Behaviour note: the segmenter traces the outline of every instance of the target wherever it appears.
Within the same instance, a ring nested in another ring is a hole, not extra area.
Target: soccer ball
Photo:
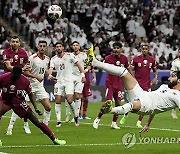
[[[48,15],[50,18],[55,20],[60,18],[62,14],[62,10],[60,6],[56,5],[51,5],[50,7],[49,5],[48,12],[47,11]]]

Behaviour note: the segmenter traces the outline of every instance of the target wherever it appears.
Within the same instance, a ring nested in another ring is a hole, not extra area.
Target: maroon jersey
[[[134,68],[135,73],[135,77],[142,89],[148,91],[150,88],[150,72],[152,68],[156,68],[157,66],[157,64],[154,58],[155,57],[149,56],[148,56],[145,58],[141,55],[134,57],[131,64]]]
[[[28,56],[25,50],[21,48],[20,47],[16,53],[11,50],[11,48],[7,48],[9,49],[5,49],[2,54],[3,54],[3,59],[4,63],[6,61],[10,61],[12,66],[16,66],[23,67],[28,61]],[[6,72],[10,72],[9,71],[6,66],[5,64],[4,66],[4,70],[5,74]]]
[[[122,66],[126,68],[128,68],[130,66],[127,58],[125,55],[121,54],[120,57],[117,57],[113,54],[108,55],[110,56],[105,57],[105,63],[114,64],[112,65],[118,66]],[[122,81],[120,77],[116,75],[107,74],[106,79],[106,83],[105,81],[106,87],[110,87],[115,88],[122,89]]]
[[[27,94],[31,93],[31,89],[29,80],[28,79],[28,78],[23,75],[21,75],[19,79],[14,82],[11,81],[11,74],[9,71],[8,73],[2,74],[0,77],[0,88],[2,89],[1,98],[5,101],[7,105],[12,106],[13,106],[13,104],[20,102],[25,101],[26,92]]]

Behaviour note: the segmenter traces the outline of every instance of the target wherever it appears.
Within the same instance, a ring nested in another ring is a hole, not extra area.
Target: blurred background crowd
[[[128,58],[130,62],[133,57],[139,54],[139,47],[140,43],[145,42],[150,44],[150,54],[154,56],[158,64],[158,69],[170,69],[172,61],[176,58],[178,49],[180,48],[180,0],[0,0],[0,13],[1,17],[0,24],[0,49],[2,50],[9,47],[8,39],[12,34],[14,32],[21,36],[24,46],[30,55],[36,51],[36,46],[39,40],[47,40],[49,48],[47,55],[51,57],[54,54],[53,49],[53,45],[60,40],[64,43],[67,51],[71,51],[70,44],[76,39],[82,47],[87,47],[93,42],[97,59],[102,60],[112,51],[112,45],[114,41],[119,41],[123,44],[124,53]],[[47,8],[52,4],[59,4],[63,10],[63,14],[61,19],[54,21],[47,17]]]

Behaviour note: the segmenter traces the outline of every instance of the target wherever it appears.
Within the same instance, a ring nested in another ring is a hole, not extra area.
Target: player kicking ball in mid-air
[[[150,92],[144,91],[139,85],[135,78],[128,72],[126,68],[122,67],[118,67],[110,64],[104,63],[101,62],[96,59],[95,58],[93,50],[93,45],[89,50],[88,59],[86,60],[86,64],[89,65],[102,69],[111,74],[120,76],[122,79],[123,84],[126,91],[128,96],[129,94],[131,98],[134,97],[131,102],[127,103],[122,106],[114,107],[112,109],[112,101],[108,99],[102,107],[100,112],[104,113],[109,113],[114,114],[123,115],[129,112],[138,113],[136,114],[143,115],[149,115],[147,122],[140,132],[145,132],[149,130],[149,126],[155,115],[156,114],[170,110],[174,108],[180,108],[180,71],[176,71],[172,73],[168,80],[168,85],[162,84],[157,90]]]
[[[54,133],[49,129],[47,125],[40,121],[39,120],[28,104],[25,100],[25,95],[28,94],[30,100],[36,112],[40,115],[42,114],[40,110],[38,110],[36,104],[34,95],[32,93],[31,89],[30,82],[27,77],[26,77],[22,74],[22,70],[19,66],[14,66],[12,72],[9,72],[4,74],[0,76],[0,89],[2,89],[2,91],[0,99],[0,117],[5,114],[5,113],[11,109],[21,118],[27,118],[44,133],[52,140],[55,145],[61,145],[66,144],[66,140],[60,140],[56,138],[55,137]],[[2,146],[2,141],[1,144]]]

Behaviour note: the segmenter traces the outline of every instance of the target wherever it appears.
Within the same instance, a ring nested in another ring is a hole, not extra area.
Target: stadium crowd
[[[98,60],[104,60],[104,57],[110,54],[112,50],[112,44],[117,40],[123,43],[124,53],[128,58],[130,62],[134,56],[139,55],[139,46],[141,42],[150,43],[150,52],[155,58],[159,65],[158,66],[159,69],[171,69],[171,63],[176,56],[180,45],[180,0],[60,0],[62,1],[54,0],[0,0],[0,11],[2,16],[16,32],[23,36],[28,43],[32,50],[30,54],[35,50],[38,42],[42,39],[48,41],[48,56],[52,57],[53,46],[57,41],[62,40],[67,51],[71,51],[70,44],[75,40],[79,42],[81,46],[89,46],[89,44],[93,43],[95,47],[95,52]],[[63,10],[63,15],[60,20],[54,21],[47,17],[47,7],[52,4],[57,4],[61,6]],[[8,47],[8,39],[11,34],[7,28],[0,23],[0,32],[1,30],[0,40],[1,48],[3,49]]]

